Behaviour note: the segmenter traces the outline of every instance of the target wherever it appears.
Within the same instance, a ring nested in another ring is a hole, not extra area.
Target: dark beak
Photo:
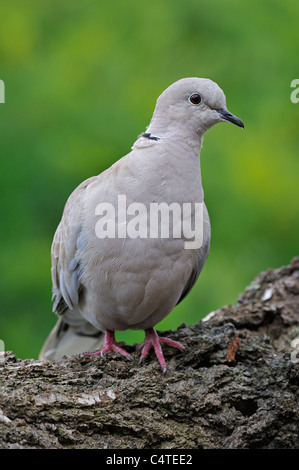
[[[224,121],[230,122],[240,127],[244,128],[244,125],[242,121],[237,117],[232,114],[226,109],[217,109],[218,112]]]

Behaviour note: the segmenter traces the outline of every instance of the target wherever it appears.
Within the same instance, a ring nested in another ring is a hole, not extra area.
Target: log
[[[139,355],[131,345],[126,348],[136,360],[130,362],[112,354],[104,361],[98,357],[88,357],[83,354],[47,362],[30,359],[21,360],[9,351],[0,360],[0,448],[27,449],[55,448],[66,449],[96,448],[102,449],[254,449],[298,448],[299,440],[298,412],[299,352],[299,256],[287,266],[262,272],[239,298],[235,305],[228,305],[210,314],[202,321],[192,326],[181,325],[177,330],[164,333],[187,346],[184,353],[164,345],[163,349],[168,366],[168,372],[164,376],[152,352],[142,366],[138,364]]]

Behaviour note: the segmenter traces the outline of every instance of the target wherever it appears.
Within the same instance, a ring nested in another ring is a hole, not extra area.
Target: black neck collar
[[[142,137],[152,140],[157,141],[161,140],[159,139],[161,138],[153,134],[149,133],[143,133],[142,136]]]

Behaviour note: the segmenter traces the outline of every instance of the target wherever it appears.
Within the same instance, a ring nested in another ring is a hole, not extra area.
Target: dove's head
[[[200,78],[184,78],[174,83],[163,92],[158,99],[154,113],[152,122],[159,126],[168,127],[173,126],[183,128],[187,128],[201,134],[217,123],[222,122],[229,122],[244,128],[243,122],[238,118],[229,112],[226,107],[226,99],[224,94],[220,87],[214,82],[208,79]]]

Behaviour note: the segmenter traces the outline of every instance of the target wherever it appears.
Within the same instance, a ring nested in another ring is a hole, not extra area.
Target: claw
[[[145,331],[145,340],[141,344],[137,346],[137,350],[143,347],[140,358],[139,363],[140,364],[143,362],[151,348],[153,346],[157,357],[162,369],[163,374],[165,374],[167,369],[166,364],[162,350],[161,343],[167,344],[173,347],[176,347],[182,351],[186,348],[178,342],[165,337],[159,337],[156,331],[152,328]]]
[[[104,344],[102,348],[98,351],[94,353],[87,353],[87,356],[91,356],[100,355],[104,361],[105,359],[106,361],[106,353],[111,352],[116,352],[122,355],[128,359],[129,360],[133,360],[133,357],[126,351],[122,348],[120,347],[120,343],[116,342],[115,340],[115,336],[114,332],[110,331],[106,331],[105,334]]]

